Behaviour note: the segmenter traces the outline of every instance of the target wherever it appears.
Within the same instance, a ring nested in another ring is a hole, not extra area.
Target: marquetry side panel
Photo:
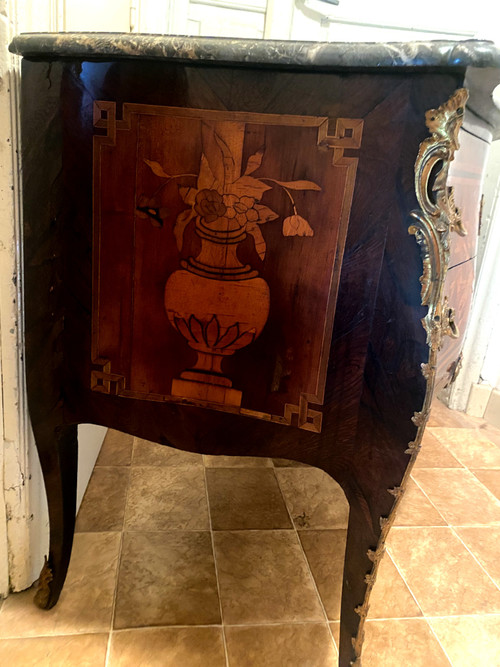
[[[360,149],[363,121],[343,118],[331,123],[324,117],[259,114],[124,104],[118,121],[114,102],[96,101],[94,107],[94,287],[91,389],[95,391],[151,400],[194,404],[320,432],[325,384],[339,276],[357,168],[356,150]]]

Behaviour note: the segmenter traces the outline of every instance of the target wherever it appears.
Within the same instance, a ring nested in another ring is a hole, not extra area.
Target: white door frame
[[[476,282],[473,301],[463,351],[462,369],[455,382],[451,387],[448,402],[450,408],[463,411],[467,410],[471,389],[481,381],[489,346],[498,344],[498,323],[500,311],[500,266],[498,262],[500,255],[500,178],[496,174],[496,185],[490,205],[489,223],[485,232],[484,251]],[[488,368],[490,377],[500,377],[500,368]],[[487,394],[482,400],[485,408],[488,398]],[[499,165],[491,167],[495,173]],[[488,389],[491,393],[495,383]],[[495,361],[498,367],[498,356]]]
[[[0,80],[3,84],[0,88],[0,430],[0,597],[4,597],[11,591],[20,591],[28,587],[38,578],[48,546],[48,514],[43,480],[27,408],[24,360],[23,356],[24,340],[22,255],[21,174],[19,103],[20,81],[20,58],[9,53],[8,46],[15,34],[24,30],[56,31],[65,27],[65,0],[0,0]],[[85,426],[81,430],[79,457],[78,506],[86,487],[106,431],[103,427]]]
[[[3,82],[0,92],[0,135],[2,158],[0,162],[0,322],[1,406],[2,444],[0,456],[0,490],[2,494],[0,501],[0,595],[5,596],[10,588],[18,590],[30,584],[30,529],[31,517],[29,497],[29,444],[22,351],[24,330],[22,300],[20,199],[18,139],[19,123],[18,108],[19,74],[17,59],[9,53],[7,47],[18,26],[18,0],[9,0],[3,3],[5,11],[0,14],[0,76]]]

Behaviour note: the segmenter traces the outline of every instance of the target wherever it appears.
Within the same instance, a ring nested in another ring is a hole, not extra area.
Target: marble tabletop
[[[310,42],[242,39],[123,33],[29,33],[16,36],[9,47],[12,52],[30,58],[120,58],[176,59],[186,61],[211,61],[228,63],[293,66],[317,68],[455,67],[500,67],[500,51],[492,42],[475,40],[461,41],[427,41],[376,43],[362,42]]]
[[[185,62],[201,65],[226,65],[309,71],[369,70],[376,71],[427,70],[452,68],[466,72],[465,84],[471,93],[467,107],[482,123],[493,138],[500,138],[500,111],[493,101],[492,92],[500,82],[500,50],[493,42],[476,40],[459,41],[369,42],[311,42],[246,39],[129,33],[25,33],[15,37],[9,47],[13,53],[35,60],[77,59],[86,60],[146,59]]]

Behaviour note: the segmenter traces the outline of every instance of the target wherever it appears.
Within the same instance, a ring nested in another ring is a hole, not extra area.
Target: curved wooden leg
[[[364,603],[365,595],[377,561],[377,554],[374,549],[378,539],[369,518],[361,507],[351,504],[347,538],[343,579],[340,630],[339,655],[339,667],[357,667],[361,664],[360,655],[363,638],[363,626],[367,607]]]
[[[50,531],[50,540],[49,553],[39,578],[38,586],[34,601],[37,606],[44,609],[50,609],[57,603],[66,577],[71,554],[75,522],[76,503],[77,467],[78,444],[77,433],[77,425],[63,426],[55,428],[37,427],[35,424],[33,428],[43,474],[48,504]]]

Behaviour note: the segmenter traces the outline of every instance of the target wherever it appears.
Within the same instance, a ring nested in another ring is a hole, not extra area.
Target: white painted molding
[[[23,324],[21,260],[21,236],[19,164],[18,146],[19,116],[18,104],[19,74],[17,59],[9,53],[7,47],[17,28],[17,2],[4,0],[0,5],[0,155],[0,321],[1,372],[3,463],[0,474],[3,478],[1,482],[2,498],[0,513],[6,524],[7,545],[1,544],[0,551],[3,555],[7,546],[7,573],[3,557],[0,563],[0,594],[5,595],[10,587],[16,590],[30,584],[29,577],[30,564],[29,539],[31,517],[29,500],[28,427],[22,354],[24,329]]]
[[[500,428],[500,390],[494,388],[491,393],[489,401],[484,414],[484,418],[488,423],[497,428]]]
[[[497,260],[500,255],[500,179],[498,173],[500,162],[500,142],[495,142],[492,146],[492,155],[495,159],[490,161],[487,168],[493,171],[495,182],[489,208],[491,212],[484,245],[484,252],[476,283],[473,302],[463,349],[462,369],[450,391],[448,404],[450,408],[465,411],[472,386],[480,382],[489,344],[497,345],[498,333],[495,329],[500,310],[500,265]]]
[[[19,59],[8,52],[8,45],[19,28],[37,30],[64,28],[65,0],[0,0],[0,373],[0,594],[4,598],[10,591],[20,591],[30,586],[40,573],[44,556],[48,551],[48,515],[43,479],[28,414],[23,360],[24,332],[22,293],[22,246],[19,114]],[[80,502],[85,490],[106,431],[102,427],[87,425],[81,429],[78,488]],[[30,7],[37,10],[34,14],[30,13]]]
[[[487,383],[477,383],[472,385],[469,395],[466,410],[467,414],[474,417],[483,418],[493,389],[493,387]]]

